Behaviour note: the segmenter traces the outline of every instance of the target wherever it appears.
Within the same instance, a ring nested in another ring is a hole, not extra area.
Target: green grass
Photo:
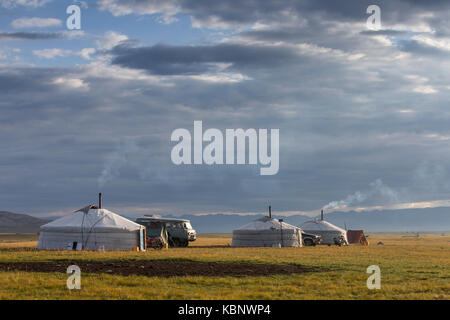
[[[370,238],[372,244],[367,247],[357,245],[345,247],[325,246],[297,248],[229,248],[230,239],[222,236],[200,235],[195,247],[160,250],[150,250],[144,253],[130,252],[83,252],[61,251],[30,251],[29,247],[36,244],[29,242],[0,244],[0,262],[27,261],[49,261],[78,259],[89,260],[137,259],[187,259],[205,261],[259,262],[281,264],[298,264],[326,269],[329,271],[294,275],[281,275],[262,277],[197,277],[151,278],[140,276],[123,276],[104,274],[82,274],[82,289],[69,291],[66,287],[67,274],[61,273],[0,272],[0,299],[450,299],[450,236],[433,235],[416,238],[393,235],[373,234]],[[366,286],[367,273],[366,268],[373,263],[381,268],[381,290],[368,290]],[[374,245],[380,240],[384,242],[383,246]]]

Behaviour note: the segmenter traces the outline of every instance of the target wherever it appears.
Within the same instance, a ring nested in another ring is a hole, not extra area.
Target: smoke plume
[[[369,184],[369,188],[366,192],[357,191],[354,193],[349,195],[345,198],[340,200],[330,202],[321,209],[344,209],[353,205],[358,204],[370,199],[377,198],[384,203],[389,202],[389,203],[398,202],[398,193],[394,190],[388,186],[383,183],[381,179],[377,179]]]
[[[116,150],[107,156],[105,162],[104,167],[98,180],[98,184],[100,188],[103,188],[106,183],[112,180],[120,175],[120,170],[128,161],[130,155],[138,151],[138,147],[134,141],[127,141],[119,144]]]

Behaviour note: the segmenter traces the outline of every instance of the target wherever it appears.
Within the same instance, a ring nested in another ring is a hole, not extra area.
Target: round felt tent
[[[232,242],[231,246],[242,247],[272,247],[276,246],[287,247],[302,247],[302,242],[301,229],[286,223],[269,217],[262,217],[233,231]]]
[[[315,219],[310,221],[304,222],[300,227],[305,233],[309,233],[318,235],[322,236],[322,240],[321,244],[335,244],[335,240],[341,236],[343,236],[346,244],[348,244],[347,238],[346,231],[324,220]]]
[[[145,251],[145,227],[138,224],[108,210],[90,206],[41,226],[37,249],[51,249],[60,250],[64,249],[73,250],[79,250],[83,249],[92,250],[131,250],[138,248]]]

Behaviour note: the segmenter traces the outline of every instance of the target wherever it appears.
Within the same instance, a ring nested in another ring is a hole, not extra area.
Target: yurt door
[[[140,249],[141,251],[145,251],[146,247],[145,249],[146,240],[145,233],[145,229],[141,228],[143,229],[140,229]]]

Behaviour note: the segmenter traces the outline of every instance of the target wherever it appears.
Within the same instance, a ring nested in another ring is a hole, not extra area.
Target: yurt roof
[[[41,226],[41,231],[68,228],[89,228],[97,230],[100,229],[113,229],[127,231],[141,230],[142,226],[106,209],[90,209],[87,214],[81,211],[75,212],[46,224]]]
[[[277,219],[272,218],[268,217],[262,217],[251,222],[235,230],[261,230],[276,229],[278,230],[282,228],[285,229],[295,229],[298,228],[294,226],[284,222],[279,222],[279,220]]]
[[[345,233],[346,231],[324,220],[319,220],[315,219],[317,220],[312,220],[304,222],[301,226],[302,230],[308,230],[315,231],[313,230],[320,231],[336,231],[343,232]]]

